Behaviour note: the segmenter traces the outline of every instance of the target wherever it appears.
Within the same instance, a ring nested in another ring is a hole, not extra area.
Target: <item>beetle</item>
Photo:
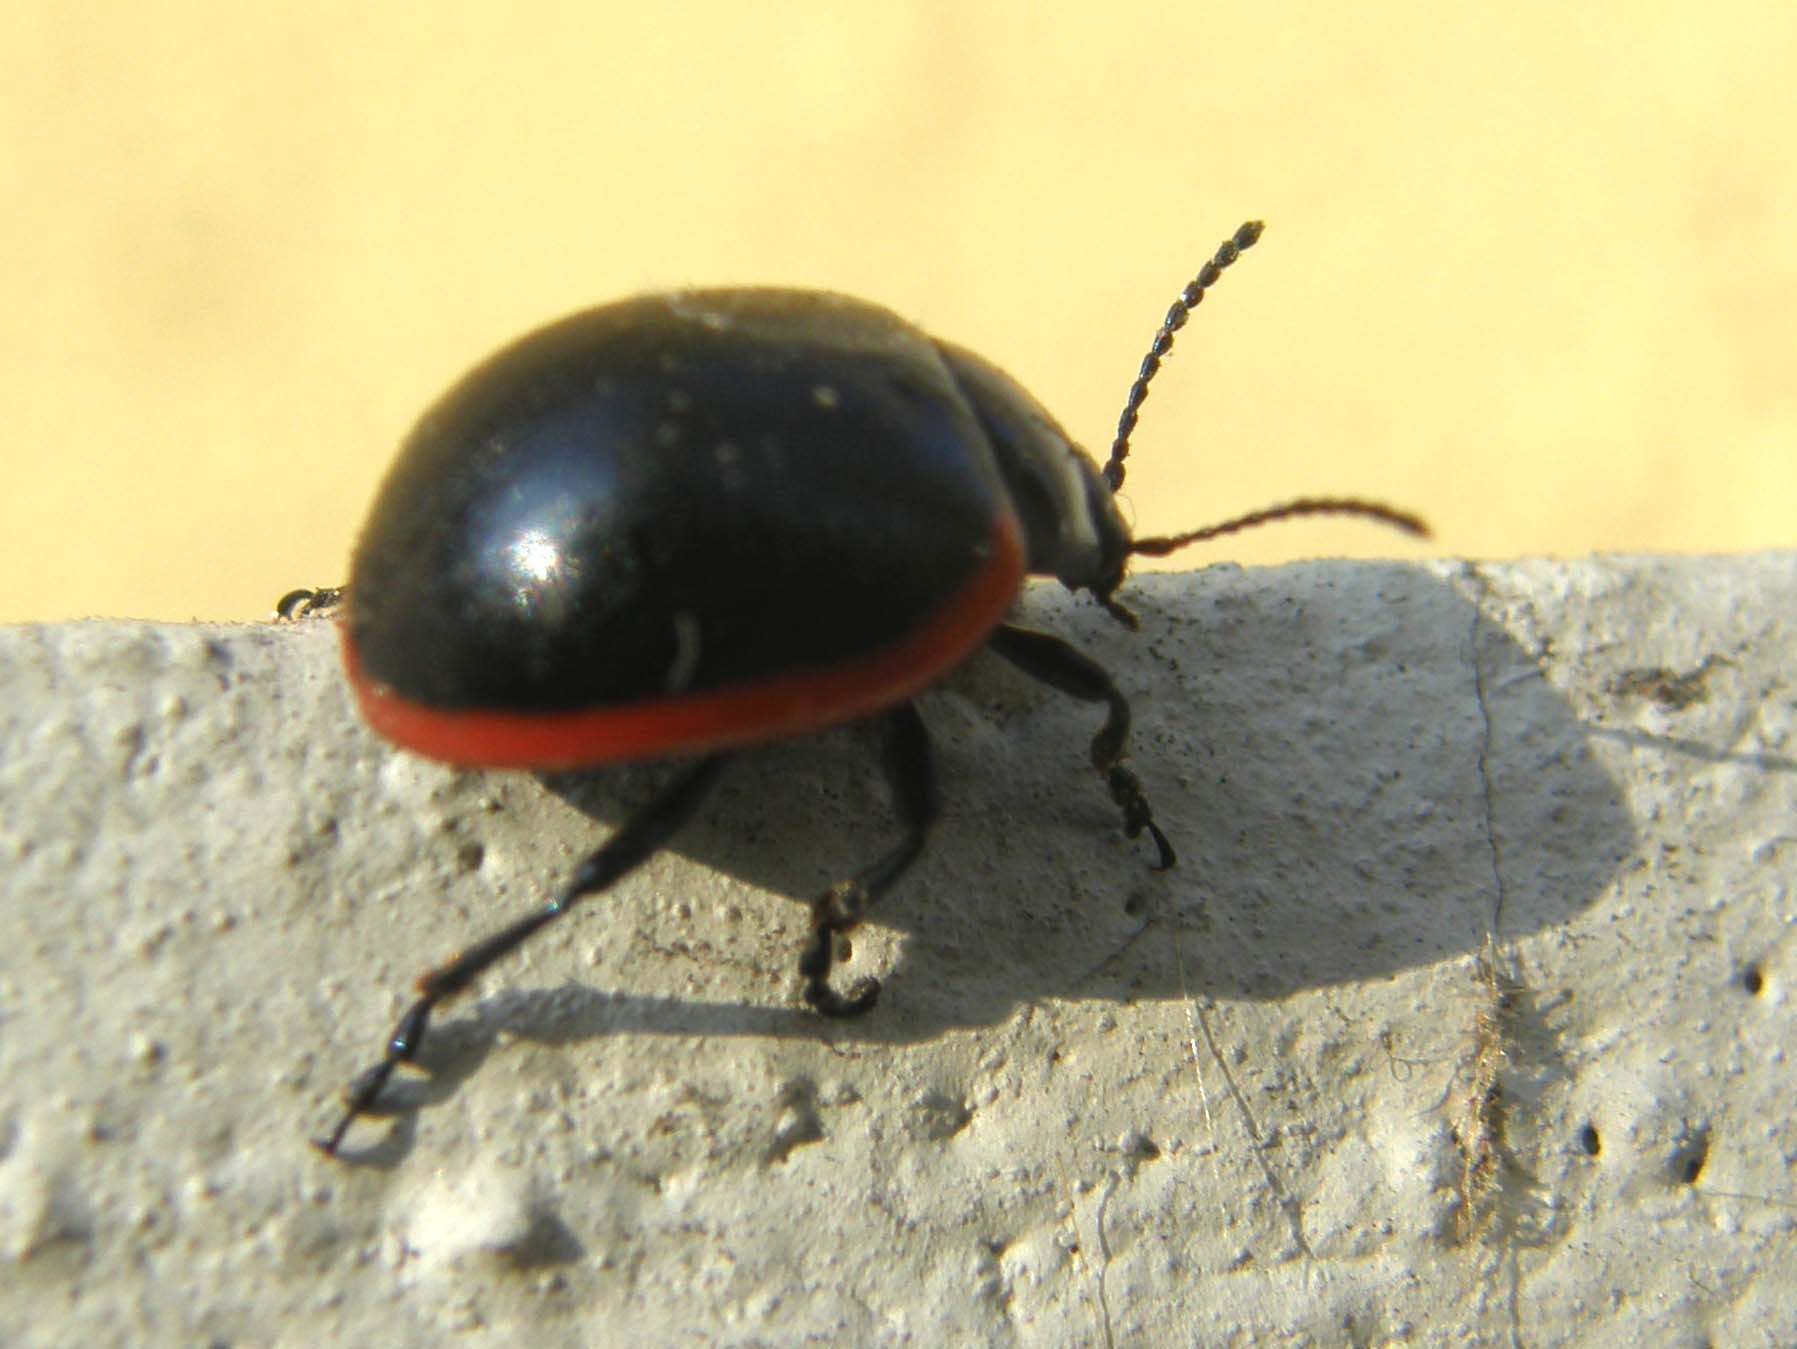
[[[920,857],[940,805],[926,728],[913,699],[981,648],[1106,715],[1088,750],[1131,838],[1147,833],[1163,870],[1177,859],[1125,757],[1130,705],[1104,667],[1060,638],[1006,621],[1027,575],[1052,576],[1134,628],[1137,620],[1115,597],[1131,556],[1161,554],[1274,519],[1328,513],[1364,516],[1422,534],[1420,520],[1374,501],[1311,497],[1176,536],[1132,539],[1117,504],[1131,436],[1150,385],[1191,311],[1263,229],[1249,221],[1225,241],[1170,308],[1129,391],[1107,462],[1101,468],[1018,383],[975,352],[930,337],[883,308],[834,294],[780,289],[715,289],[649,295],[581,312],[525,336],[472,370],[421,417],[381,486],[355,552],[347,589],[291,592],[276,608],[287,619],[345,602],[340,624],[345,667],[363,718],[401,748],[461,766],[552,771],[642,759],[684,759],[667,784],[583,861],[556,896],[424,974],[380,1058],[345,1087],[342,1118],[316,1146],[334,1156],[355,1119],[372,1109],[398,1064],[415,1058],[434,1009],[587,896],[604,891],[663,847],[695,812],[732,751],[853,720],[881,718],[883,766],[902,832],[897,843],[817,897],[799,966],[805,1001],[827,1017],[865,1014],[881,990],[871,977],[840,991],[829,981],[839,942]]]

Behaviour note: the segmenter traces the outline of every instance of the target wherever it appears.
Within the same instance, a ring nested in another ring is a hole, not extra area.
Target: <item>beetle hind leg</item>
[[[425,973],[417,982],[418,996],[389,1036],[382,1057],[358,1074],[344,1090],[344,1108],[334,1129],[314,1144],[327,1156],[336,1156],[343,1139],[356,1118],[373,1112],[388,1081],[400,1064],[414,1060],[437,1005],[463,991],[488,969],[527,941],[535,933],[569,911],[580,899],[607,889],[650,858],[695,812],[721,768],[724,758],[716,754],[685,769],[662,793],[627,820],[608,840],[585,859],[557,896],[466,949],[447,962]]]
[[[804,999],[822,1015],[852,1018],[872,1008],[880,992],[880,981],[870,977],[857,980],[846,993],[838,993],[828,981],[835,960],[838,937],[859,925],[874,902],[902,876],[923,852],[929,828],[940,812],[939,793],[931,757],[928,733],[914,705],[905,702],[887,716],[882,754],[883,766],[905,834],[896,846],[851,878],[831,886],[814,901],[812,936],[799,961],[799,971],[805,980]]]
[[[1122,763],[1131,722],[1130,704],[1101,665],[1059,637],[1009,624],[999,626],[990,638],[989,649],[1032,677],[1080,701],[1108,704],[1107,718],[1090,745],[1091,762],[1105,778],[1112,799],[1123,812],[1125,834],[1132,839],[1147,831],[1158,851],[1157,870],[1176,866],[1177,857],[1168,839],[1156,823],[1138,777]]]

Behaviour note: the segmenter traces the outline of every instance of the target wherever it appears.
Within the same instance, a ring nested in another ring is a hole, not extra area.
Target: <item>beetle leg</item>
[[[882,755],[884,769],[905,834],[903,841],[852,878],[833,885],[814,901],[812,939],[800,957],[799,970],[806,981],[804,999],[825,1016],[846,1017],[862,1014],[872,1007],[881,989],[877,978],[859,979],[844,996],[831,988],[827,980],[835,957],[836,937],[859,925],[872,903],[888,890],[923,852],[928,830],[940,812],[940,803],[927,730],[913,703],[904,703],[887,715]]]
[[[1104,668],[1064,640],[1052,635],[1007,624],[997,627],[990,640],[989,648],[1025,673],[1080,701],[1108,703],[1108,716],[1091,743],[1091,761],[1099,773],[1105,776],[1112,799],[1123,811],[1126,836],[1135,838],[1146,829],[1158,848],[1157,870],[1175,866],[1177,858],[1166,836],[1156,824],[1138,778],[1122,761],[1131,720],[1128,702]]]
[[[624,823],[607,841],[584,860],[554,900],[469,947],[447,963],[425,973],[417,982],[418,998],[404,1014],[388,1039],[384,1056],[353,1079],[344,1090],[345,1112],[328,1137],[314,1143],[327,1156],[334,1155],[353,1120],[369,1111],[399,1063],[415,1059],[433,1009],[440,1002],[463,991],[487,969],[523,944],[529,937],[571,909],[581,898],[607,889],[652,856],[693,815],[725,759],[713,755],[684,770],[671,786]]]
[[[273,615],[276,621],[291,621],[327,615],[341,604],[346,594],[346,587],[305,588],[295,589],[285,594],[275,603]]]

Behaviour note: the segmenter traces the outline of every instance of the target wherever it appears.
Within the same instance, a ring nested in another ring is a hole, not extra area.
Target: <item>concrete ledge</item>
[[[795,1002],[805,899],[893,836],[868,733],[848,730],[742,757],[675,853],[549,930],[446,1014],[388,1116],[358,1123],[338,1165],[310,1151],[344,1079],[375,1056],[415,974],[539,899],[659,777],[648,768],[585,783],[453,772],[389,752],[353,720],[328,625],[171,627],[111,622],[0,630],[0,1340],[8,1344],[428,1344],[480,1327],[504,1344],[1788,1343],[1797,1224],[1790,1076],[1797,955],[1797,557],[1425,566],[1326,564],[1139,579],[1139,636],[1046,587],[1027,596],[1026,621],[1063,632],[1114,670],[1137,708],[1134,760],[1183,865],[1155,874],[1083,761],[1095,717],[986,658],[927,700],[949,811],[926,861],[856,942],[850,974],[881,974],[886,998],[864,1021],[827,1025]]]

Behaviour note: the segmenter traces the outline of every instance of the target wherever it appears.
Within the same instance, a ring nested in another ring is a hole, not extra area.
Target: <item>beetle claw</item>
[[[839,994],[825,983],[815,983],[806,989],[806,1000],[819,1014],[836,1019],[848,1019],[858,1017],[871,1010],[877,1002],[882,986],[878,978],[864,977],[854,982],[846,994]]]

